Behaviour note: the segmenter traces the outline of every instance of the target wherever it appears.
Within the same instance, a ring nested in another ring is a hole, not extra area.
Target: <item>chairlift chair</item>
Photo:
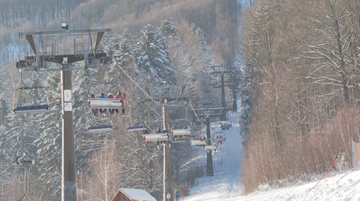
[[[108,131],[112,130],[112,125],[104,125],[102,126],[98,126],[88,127],[88,131],[91,132],[101,132]]]
[[[48,110],[49,106],[49,100],[48,96],[49,92],[48,92],[47,88],[41,86],[37,86],[35,87],[22,87],[15,90],[14,95],[13,106],[13,110],[16,114],[33,113],[42,113]],[[36,89],[42,89],[46,90],[47,95],[46,98],[47,103],[45,105],[45,103],[33,105],[23,105],[26,104],[18,100],[23,92],[26,90],[33,90]]]
[[[122,99],[106,98],[94,98],[89,100],[90,104],[90,108],[93,109],[117,109],[122,107],[123,101]]]
[[[229,130],[232,126],[232,122],[228,120],[229,121],[222,121],[220,122],[221,126],[220,126],[222,130]]]
[[[212,140],[215,142],[219,142],[221,143],[225,141],[226,140],[226,136],[225,133],[220,132],[216,132],[212,134]]]
[[[196,139],[192,139],[190,142],[191,146],[196,147],[200,147],[198,146],[202,147],[205,147],[206,145],[206,141],[204,140]]]
[[[217,150],[217,146],[215,145],[207,145],[203,148],[206,150],[211,150],[216,151]]]
[[[186,136],[191,135],[191,130],[189,129],[172,129],[172,132],[174,136]]]
[[[130,132],[145,131],[147,130],[147,127],[145,126],[131,126],[126,129]]]
[[[113,126],[110,124],[111,125],[107,124],[102,124],[104,125],[89,126],[88,125],[87,130],[92,133],[98,132],[102,132],[109,131],[113,130]],[[89,121],[90,120],[87,120],[87,124],[90,124]]]
[[[145,141],[149,142],[150,141],[169,141],[169,135],[166,133],[152,133],[148,134],[144,134],[143,136],[145,140]]]
[[[186,142],[188,138],[189,138],[191,134],[191,130],[189,129],[173,129],[171,130],[172,134],[172,143],[179,143]]]
[[[91,99],[87,101],[90,103],[90,108],[93,109],[117,109],[122,108],[125,100],[124,100],[120,98],[119,99],[115,98],[91,98]],[[95,83],[99,85],[102,84],[108,85],[108,84],[112,85],[116,85],[117,84],[116,82],[100,81],[99,82]],[[89,93],[92,87],[91,85],[88,92],[88,98],[90,94],[91,93]],[[122,88],[122,91],[124,91],[124,88]],[[95,94],[97,93],[93,93],[91,94]]]
[[[187,139],[185,138],[176,138],[174,137],[171,142],[171,143],[175,144],[173,143],[182,143],[187,142]]]
[[[143,136],[146,142],[146,144],[148,144],[152,145],[154,143],[159,146],[159,145],[166,144],[164,143],[169,142],[169,134],[167,133],[151,133],[149,134],[144,134]]]

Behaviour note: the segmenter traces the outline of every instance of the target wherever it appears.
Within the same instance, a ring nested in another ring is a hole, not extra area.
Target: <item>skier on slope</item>
[[[180,199],[180,193],[176,188],[174,195],[176,199],[175,201],[179,201]]]

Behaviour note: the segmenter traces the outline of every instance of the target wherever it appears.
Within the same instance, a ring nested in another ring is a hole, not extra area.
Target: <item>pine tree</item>
[[[138,42],[138,46],[136,50],[136,54],[137,64],[140,71],[143,75],[146,75],[145,79],[150,83],[163,83],[164,81],[170,84],[176,84],[175,75],[175,71],[173,68],[173,64],[171,59],[170,54],[165,45],[166,41],[161,33],[155,31],[153,25],[147,24],[141,32],[141,36]]]
[[[61,156],[62,152],[61,127],[61,116],[62,112],[61,99],[60,74],[57,72],[50,72],[45,84],[48,87],[49,95],[51,102],[47,111],[42,118],[38,118],[35,122],[40,126],[37,136],[38,136],[34,142],[37,147],[37,162],[36,166],[38,170],[39,176],[38,180],[42,183],[44,188],[46,191],[41,192],[41,195],[46,194],[46,196],[51,197],[54,199],[61,195],[61,162],[62,164]]]
[[[172,20],[173,19],[167,19],[163,20],[161,25],[159,29],[160,29],[161,33],[168,38],[171,37],[171,38],[175,38],[175,36],[178,36],[178,29],[177,27]]]

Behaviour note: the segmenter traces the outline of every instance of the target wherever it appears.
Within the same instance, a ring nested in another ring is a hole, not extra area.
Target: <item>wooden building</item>
[[[120,188],[116,195],[115,196],[112,201],[156,201],[156,199],[147,192],[144,190],[136,189]]]

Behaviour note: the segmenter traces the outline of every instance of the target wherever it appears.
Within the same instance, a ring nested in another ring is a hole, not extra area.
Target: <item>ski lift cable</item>
[[[143,103],[146,105],[158,115],[162,115],[159,113],[153,108],[145,102]]]
[[[201,121],[198,116],[192,105],[191,101],[189,99],[189,103],[196,117],[199,121]]]
[[[6,68],[1,71],[0,70],[0,74],[1,74],[6,71],[12,67],[16,65],[16,63],[12,63],[14,64],[11,64]]]
[[[133,80],[127,72],[118,64],[117,65],[130,80],[138,87],[139,87],[142,92],[152,100],[155,104],[159,105],[159,103],[154,100],[148,93],[147,95],[147,92],[138,85],[135,80]]]

